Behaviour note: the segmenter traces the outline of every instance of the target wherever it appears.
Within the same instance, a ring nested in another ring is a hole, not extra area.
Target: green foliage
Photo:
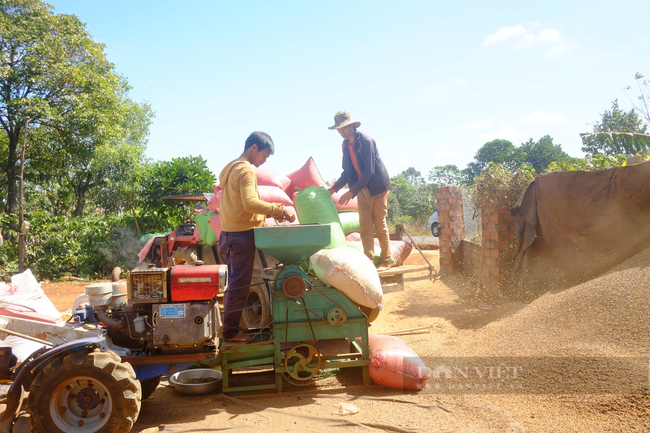
[[[536,142],[531,138],[520,146],[525,155],[524,159],[525,163],[533,167],[538,174],[544,173],[550,164],[555,161],[562,162],[570,159],[569,155],[564,152],[559,144],[553,144],[553,138],[548,135],[545,135]]]
[[[199,155],[172,159],[171,161],[161,161],[154,163],[145,182],[145,186],[143,194],[143,214],[142,224],[144,232],[163,232],[180,224],[187,219],[193,217],[194,213],[189,209],[195,206],[186,202],[164,202],[161,197],[179,195],[212,192],[216,178],[207,165],[207,161]]]
[[[637,88],[639,94],[635,98],[638,102],[633,104],[638,113],[645,119],[646,123],[650,126],[650,80],[646,79],[642,74],[637,72],[635,75],[635,79]],[[626,89],[627,91],[631,91],[632,87],[628,86]]]
[[[518,169],[513,170],[500,164],[490,163],[486,169],[475,179],[475,183],[470,187],[469,192],[475,207],[479,208],[484,207],[484,203],[491,205],[496,205],[503,198],[509,198],[513,205],[520,200],[529,184],[535,179],[535,169],[523,163]]]
[[[483,170],[487,168],[490,163],[499,164],[505,167],[513,170],[520,166],[525,160],[525,155],[522,149],[514,146],[509,140],[497,139],[490,142],[485,143],[477,152],[474,157],[474,161],[468,164],[466,168],[461,171],[465,183],[470,184]]]
[[[628,113],[618,107],[618,100],[613,100],[611,111],[605,111],[602,115],[602,120],[598,123],[594,123],[593,128],[593,133],[588,133],[580,134],[583,141],[582,151],[587,154],[594,155],[599,154],[614,155],[623,153],[630,155],[634,154],[640,151],[648,151],[650,144],[650,136],[646,135],[647,128],[633,108]]]
[[[415,168],[411,167],[407,168],[409,169],[403,171],[401,174],[406,180],[414,186],[417,186],[425,182],[419,171],[415,170]]]
[[[413,185],[403,174],[399,174],[391,179],[391,190],[388,201],[388,210],[387,221],[389,225],[416,223],[427,219],[433,211],[436,186],[424,184]]]
[[[447,165],[443,166],[436,166],[429,172],[428,177],[429,182],[434,183],[437,187],[441,187],[447,185],[460,185],[462,182],[462,176],[461,172],[456,165]]]
[[[31,227],[26,237],[26,266],[30,268],[38,279],[56,279],[66,275],[76,275],[88,278],[105,277],[114,267],[133,268],[137,263],[137,255],[139,248],[137,241],[138,237],[133,228],[133,220],[129,217],[94,215],[72,218],[51,215],[42,211],[37,211],[26,216],[26,220],[30,222]],[[15,240],[6,240],[0,251],[0,279],[7,280],[18,271],[18,246]]]
[[[595,155],[588,155],[584,158],[570,158],[569,160],[562,162],[554,162],[549,165],[548,171],[551,172],[571,171],[588,170],[603,170],[615,167],[624,166],[628,165],[628,160],[630,159],[630,155],[622,154],[611,155],[597,154]],[[640,152],[633,156],[639,162],[650,160],[648,153]]]
[[[43,167],[62,168],[58,163],[63,159],[67,161],[65,173],[60,173],[59,185],[69,187],[76,195],[75,208],[83,207],[84,196],[90,186],[88,161],[95,146],[111,133],[115,125],[119,123],[121,112],[117,110],[120,79],[113,71],[113,65],[106,60],[103,45],[93,42],[81,21],[73,15],[53,15],[50,6],[37,0],[5,0],[0,3],[0,89],[0,116],[7,140],[0,143],[6,145],[3,151],[7,158],[2,165],[7,177],[7,210],[11,213],[17,212],[17,190],[15,177],[19,146],[26,120],[30,118],[30,130],[39,137],[39,148],[50,148],[48,152],[42,152],[38,155],[45,158]]]

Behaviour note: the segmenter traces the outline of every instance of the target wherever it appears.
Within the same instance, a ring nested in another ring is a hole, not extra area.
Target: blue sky
[[[300,168],[312,155],[325,181],[340,175],[341,139],[337,132],[328,130],[336,111],[346,109],[375,140],[391,177],[412,166],[426,176],[434,166],[454,164],[463,169],[483,143],[500,137],[517,144],[549,134],[571,156],[582,156],[579,132],[587,132],[616,97],[625,110],[633,108],[624,87],[633,84],[636,71],[650,77],[650,1],[499,1],[495,2],[375,1],[266,1],[204,1],[180,2],[131,0],[91,1],[53,0],[54,12],[78,15],[95,41],[105,44],[107,57],[132,85],[131,99],[150,102],[155,112],[147,153],[155,160],[202,154],[216,176],[228,161],[240,156],[246,136],[255,129],[267,132],[273,137],[277,151],[263,167],[286,174]]]

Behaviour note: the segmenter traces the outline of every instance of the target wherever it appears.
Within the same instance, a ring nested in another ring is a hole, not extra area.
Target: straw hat
[[[331,130],[339,129],[352,124],[354,128],[358,128],[361,123],[357,121],[353,122],[350,115],[347,111],[340,111],[335,114],[334,121],[335,119],[335,125],[327,128]]]

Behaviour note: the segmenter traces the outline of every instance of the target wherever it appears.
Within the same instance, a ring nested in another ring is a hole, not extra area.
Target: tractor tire
[[[90,353],[82,350],[54,360],[39,373],[32,383],[27,403],[27,411],[30,415],[31,432],[46,433],[82,432],[87,433],[122,433],[130,431],[137,419],[140,411],[142,397],[140,384],[130,364],[121,362],[120,357],[112,352],[103,352],[96,350]]]
[[[140,381],[141,385],[142,393],[142,400],[149,398],[157,388],[161,380],[161,376],[157,376],[152,378]]]
[[[197,260],[197,254],[195,249],[191,247],[182,247],[172,252],[172,254],[169,259],[173,265],[194,265]]]
[[[268,290],[266,284],[258,284],[249,288],[249,292],[246,301],[246,307],[254,307],[243,310],[240,323],[244,328],[253,329],[262,328],[268,326],[272,321],[272,305],[260,305],[270,302]],[[263,283],[263,279],[253,277],[251,284]]]

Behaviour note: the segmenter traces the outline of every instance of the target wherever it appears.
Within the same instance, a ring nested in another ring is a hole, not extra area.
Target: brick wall
[[[500,199],[495,203],[489,203],[484,200],[481,204],[481,213],[483,245],[470,251],[462,251],[461,242],[465,236],[465,230],[463,200],[463,188],[458,186],[446,186],[440,188],[438,194],[439,229],[440,267],[442,273],[447,273],[457,269],[478,278],[485,291],[494,293],[500,290],[507,281],[512,265],[517,240],[515,235],[514,222],[510,210],[513,205],[510,199],[499,193]]]
[[[458,186],[445,186],[440,188],[437,194],[438,204],[439,230],[440,268],[442,273],[452,272],[453,268],[453,255],[465,235],[465,225],[464,223],[462,187]]]
[[[512,260],[514,255],[516,239],[514,221],[510,211],[513,202],[503,194],[499,194],[500,200],[496,203],[488,203],[484,198],[481,206],[484,244],[483,253],[483,260],[481,272],[481,280],[484,287],[495,290],[500,289],[501,285],[505,283],[512,267]]]

